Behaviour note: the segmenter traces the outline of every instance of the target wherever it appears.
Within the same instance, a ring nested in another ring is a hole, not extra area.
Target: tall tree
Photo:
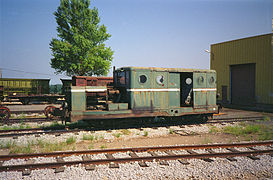
[[[86,76],[99,75],[106,75],[109,71],[113,57],[113,52],[110,47],[105,46],[104,42],[112,36],[107,33],[106,27],[103,25],[99,25],[100,21],[97,8],[90,9],[90,0],[60,0],[60,5],[54,14],[58,25],[57,30],[59,39],[53,38],[50,43],[50,48],[52,51],[51,67],[55,69],[57,73],[65,73],[69,76],[74,75]]]

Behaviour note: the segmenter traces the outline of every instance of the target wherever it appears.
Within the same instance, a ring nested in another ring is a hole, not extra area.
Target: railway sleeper
[[[142,161],[139,161],[138,163],[140,167],[149,167],[146,162]],[[130,152],[129,155],[133,158],[138,158],[139,156],[134,152]]]
[[[61,162],[59,163],[60,167],[61,168],[56,168],[58,165],[55,163],[47,163],[29,164],[9,166],[4,166],[0,167],[0,171],[11,171],[18,170],[23,171],[27,169],[28,169],[32,170],[38,168],[38,169],[49,168],[54,168],[56,173],[61,172],[65,169],[64,166],[71,165],[83,164],[88,165],[93,164],[104,164],[103,162],[107,163],[112,162],[112,157],[110,154],[109,159],[108,159],[81,161],[72,161],[66,162],[68,161]],[[240,151],[225,153],[203,154],[199,154],[193,151],[187,151],[189,152],[193,152],[193,154],[175,155],[171,155],[170,157],[166,156],[164,156],[144,157],[145,161],[152,161],[153,159],[166,160],[176,160],[185,158],[188,159],[194,158],[203,159],[203,157],[226,157],[224,158],[231,156],[248,156],[252,154],[272,154],[272,150],[260,150],[258,151]],[[142,167],[148,167],[144,160],[138,156],[134,153],[129,153],[132,158],[131,160],[127,158],[118,158],[114,160],[117,161],[121,163],[124,163],[130,161],[139,161],[139,165]]]
[[[109,167],[110,168],[119,168],[119,164],[112,162],[110,162]],[[105,154],[106,158],[114,161],[115,159],[115,157],[111,154]]]
[[[192,150],[185,150],[190,154],[197,155],[198,153]],[[200,158],[203,160],[207,162],[212,162],[215,161],[209,158]]]
[[[184,165],[189,165],[190,163],[186,160],[182,159],[178,159],[179,162]],[[165,153],[171,156],[177,155],[171,151],[165,151]]]
[[[225,159],[228,159],[230,161],[236,161],[238,160],[233,157],[228,157]],[[210,149],[206,149],[209,153],[213,154],[216,153],[214,150]]]
[[[253,160],[259,160],[261,159],[256,156],[251,155],[247,156],[247,157]],[[228,148],[226,149],[232,152],[242,152],[234,148]],[[254,149],[255,150],[253,147],[252,151]]]
[[[163,160],[161,160],[160,159],[159,164],[162,165],[168,166],[169,165],[167,161]],[[149,155],[150,154],[153,156],[160,156],[158,154],[153,151],[149,151]]]

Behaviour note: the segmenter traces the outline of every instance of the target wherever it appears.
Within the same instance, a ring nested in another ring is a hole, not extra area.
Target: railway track
[[[36,136],[47,134],[58,135],[66,133],[77,133],[81,131],[88,131],[93,130],[93,131],[97,130],[101,130],[101,128],[97,129],[93,127],[89,127],[88,129],[67,129],[69,128],[63,129],[57,129],[41,128],[21,129],[20,129],[0,130],[0,138],[11,137],[15,138],[19,136],[35,135]],[[228,123],[240,122],[249,121],[254,121],[261,120],[264,118],[261,116],[256,116],[254,117],[250,117],[230,118],[219,118],[208,121],[207,123],[211,124],[216,123],[221,123],[219,124]],[[34,120],[45,122],[47,119],[32,118],[35,123],[36,121]],[[194,125],[194,123],[189,123],[182,126],[190,126]],[[164,125],[168,126],[171,124],[167,124],[161,123],[160,126],[164,126]],[[181,125],[181,123],[177,122],[177,124],[173,124],[173,122],[171,122],[172,124],[170,125]],[[55,121],[53,120],[52,120],[48,119],[48,121]],[[154,127],[157,127],[156,123]]]
[[[245,156],[253,160],[260,160],[257,156],[267,154],[273,156],[273,141],[264,141],[262,142],[239,143],[229,144],[218,144],[196,145],[167,146],[153,147],[124,148],[120,149],[86,150],[88,151],[70,151],[46,153],[32,154],[4,155],[0,155],[0,172],[9,171],[21,171],[27,175],[31,173],[31,170],[38,169],[42,169],[55,168],[55,171],[61,172],[64,171],[64,166],[72,166],[81,164],[81,165],[85,166],[86,170],[94,170],[96,165],[101,164],[109,164],[109,168],[118,168],[120,163],[139,162],[140,167],[146,167],[148,166],[146,162],[151,161],[157,161],[162,165],[168,165],[168,160],[177,160],[184,165],[190,164],[186,159],[201,159],[207,162],[211,162],[215,160],[210,158],[226,158],[230,161],[237,161],[234,157]],[[47,158],[50,157],[55,157],[57,161],[48,163],[35,163],[35,158]],[[25,159],[27,163],[14,165],[5,165],[5,162],[14,159]],[[82,156],[82,160],[76,160],[68,161],[64,160],[64,157],[73,156]],[[101,155],[101,158],[92,159],[91,155]],[[117,153],[124,153],[124,157],[115,157]],[[196,149],[206,151],[206,153],[197,153]],[[258,146],[263,146],[262,150],[257,149]],[[238,150],[243,147],[248,149],[246,150]],[[144,156],[140,155],[142,153],[147,153]]]
[[[31,129],[24,129],[6,130],[0,130],[0,138],[13,137],[15,139],[19,136],[26,136],[35,135],[36,137],[40,137],[38,136],[48,134],[58,136],[62,134],[69,133],[77,133],[81,131],[88,131],[84,129],[74,129],[66,130],[68,129],[58,130],[49,130],[42,128],[33,128]]]
[[[22,123],[31,122],[51,122],[60,120],[61,119],[53,118],[55,119],[41,118],[17,118],[18,119],[12,118],[14,119],[10,119],[7,121],[1,123],[4,124],[5,124],[9,125],[17,123],[20,123],[24,122]]]
[[[254,121],[263,120],[264,118],[264,116],[248,116],[244,117],[238,117],[222,118],[215,118],[211,120],[210,120],[206,123],[229,123],[234,122],[249,121]],[[272,119],[271,117],[270,119]]]

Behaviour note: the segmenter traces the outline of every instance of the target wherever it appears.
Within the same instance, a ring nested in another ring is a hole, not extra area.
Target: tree
[[[110,47],[105,47],[104,41],[108,40],[111,36],[107,31],[105,25],[99,25],[100,21],[97,8],[90,9],[90,0],[60,0],[60,5],[54,14],[57,22],[57,30],[59,39],[53,38],[52,39],[49,45],[52,52],[51,67],[55,69],[57,74],[65,72],[67,76],[76,75],[84,76],[101,75],[106,75],[109,71],[113,57],[113,52]]]

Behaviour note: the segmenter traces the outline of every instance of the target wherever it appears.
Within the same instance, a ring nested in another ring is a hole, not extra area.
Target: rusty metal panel
[[[217,94],[216,89],[216,73],[207,73],[207,79],[206,77],[207,81],[207,103],[206,103],[208,106],[213,105],[217,104],[216,103],[216,92]]]
[[[168,107],[169,102],[168,95],[168,91],[164,91],[164,89],[168,90],[168,72],[156,71],[152,71],[152,80],[151,78],[152,85],[152,89],[153,97],[152,101],[153,103],[153,107],[157,109],[167,109]],[[159,91],[156,90],[158,89]]]
[[[206,88],[207,84],[207,77],[206,73],[200,73],[197,72],[193,73],[193,88]]]
[[[207,83],[206,87],[209,88],[216,88],[216,73],[207,73],[206,75]]]
[[[169,108],[178,107],[180,106],[180,92],[181,92],[180,85],[180,73],[176,73],[170,72],[169,75],[169,83],[168,87],[171,88],[179,88],[180,90],[180,91],[171,91],[168,93],[169,99]]]
[[[193,93],[194,95],[194,107],[206,106],[207,104],[207,93],[203,91],[197,91]]]
[[[207,83],[206,73],[193,73],[193,91],[194,103],[194,107],[206,106],[207,102],[207,95],[206,91],[203,91],[202,88],[206,88],[207,84],[206,81]]]
[[[131,78],[131,88],[144,89],[151,88],[152,84],[151,80],[152,76],[152,72],[147,70],[139,70],[135,71],[137,70],[131,72],[132,77]]]
[[[128,89],[129,93],[131,108],[134,109],[139,109],[144,110],[153,109],[153,95],[151,91],[147,91],[152,87],[151,81],[152,77],[152,72],[148,70],[134,70],[132,71],[131,72],[131,79],[130,88]]]
[[[73,76],[72,79],[72,85],[75,86],[104,86],[109,85],[113,83],[113,77],[101,77],[85,76]]]
[[[216,90],[214,91],[208,91],[207,94],[206,100],[207,99],[206,105],[210,106],[211,105],[215,105],[216,103]]]

